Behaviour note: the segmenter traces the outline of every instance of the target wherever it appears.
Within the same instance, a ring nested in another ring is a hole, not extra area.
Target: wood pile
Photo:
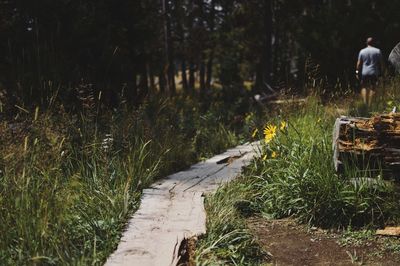
[[[337,119],[335,123],[333,135],[334,162],[335,168],[338,172],[343,172],[346,165],[355,165],[358,169],[382,171],[387,176],[396,176],[400,169],[400,114],[392,113],[388,114],[380,114],[370,118],[358,118],[342,117]]]

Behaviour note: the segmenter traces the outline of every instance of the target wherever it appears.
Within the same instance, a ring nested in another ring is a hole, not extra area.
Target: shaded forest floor
[[[252,234],[263,249],[267,252],[270,257],[269,263],[276,265],[384,265],[400,265],[400,254],[392,249],[396,246],[399,247],[400,242],[395,238],[386,238],[374,236],[372,231],[365,231],[361,233],[350,235],[345,233],[331,232],[314,227],[310,228],[304,225],[300,225],[290,218],[269,220],[261,217],[254,217],[247,219],[247,224]]]

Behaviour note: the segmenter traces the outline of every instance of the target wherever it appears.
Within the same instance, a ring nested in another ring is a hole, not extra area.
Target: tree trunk
[[[141,71],[139,83],[139,95],[138,99],[140,103],[142,102],[144,98],[148,95],[149,88],[148,83],[148,74],[147,70],[146,63],[144,63],[141,69]]]
[[[281,33],[280,28],[281,30],[282,26],[279,26],[280,21],[277,21],[277,18],[275,18],[275,25],[273,31],[274,40],[274,44],[271,48],[273,56],[272,63],[271,62],[272,70],[272,75],[280,77],[284,77],[288,76],[280,73],[282,73],[282,62],[284,62],[284,59],[286,51],[283,46],[282,48],[281,45]],[[274,0],[272,10],[276,10],[276,3]],[[272,16],[275,17],[275,15]]]
[[[195,90],[195,67],[193,63],[194,62],[190,62],[189,69],[189,89],[193,91]]]
[[[150,65],[151,64],[147,64],[147,70],[149,75],[150,91],[151,94],[154,94],[156,90],[155,78],[154,74],[153,69]]]
[[[179,48],[177,53],[177,57],[180,58],[181,77],[182,87],[184,92],[188,94],[188,85],[186,71],[186,53],[185,55],[186,47],[186,39],[184,29],[184,23],[186,16],[186,10],[184,7],[184,3],[185,1],[180,0],[176,0],[175,3],[175,13],[178,37],[179,37]]]
[[[255,91],[253,92],[261,92],[265,89],[264,82],[264,69],[263,62],[259,62],[256,66],[256,72],[255,83],[255,87],[254,85]]]
[[[176,93],[175,76],[175,72],[173,55],[173,51],[171,33],[171,18],[169,2],[168,0],[162,0],[162,4],[164,16],[164,23],[165,45],[165,49],[167,68],[167,81],[168,89],[170,94],[173,95]]]
[[[270,0],[265,0],[265,8],[264,21],[265,33],[264,64],[264,81],[269,84],[271,81],[271,74],[272,52],[272,22],[273,24],[272,16],[272,1]]]
[[[214,49],[214,43],[212,40],[211,44],[211,48],[210,46],[211,51],[208,60],[207,65],[206,84],[206,88],[207,90],[211,89],[212,69],[213,65]],[[210,33],[211,37],[214,33],[215,27],[215,0],[212,0],[211,2],[210,13],[210,19],[209,23],[210,27]]]
[[[161,70],[161,72],[158,77],[159,81],[159,91],[161,94],[165,93],[165,84],[166,86],[165,74],[163,70]]]
[[[126,98],[128,103],[136,106],[137,90],[137,73],[135,72],[131,75],[130,76],[126,86],[124,94]]]
[[[199,77],[200,87],[200,96],[203,97],[206,95],[206,91],[205,76],[205,65],[203,60],[201,60],[200,65]]]
[[[182,85],[183,89],[187,94],[189,91],[187,78],[186,71],[186,63],[184,59],[182,59],[181,63],[181,67]]]
[[[212,52],[208,61],[207,66],[206,84],[206,89],[209,90],[211,89],[212,71],[213,65],[213,59],[214,53]]]
[[[170,95],[175,95],[176,93],[175,75],[175,68],[173,62],[170,62],[168,66],[168,83],[169,91]]]
[[[133,79],[131,84],[128,84],[128,88],[129,92],[127,92],[128,100],[130,102],[135,106],[137,106],[139,105],[138,96],[138,90],[137,77],[137,73],[135,72],[133,76]]]
[[[272,6],[271,0],[264,0],[264,46],[262,49],[262,55],[260,61],[256,67],[256,79],[255,86],[257,90],[264,91],[265,87],[265,83],[270,84],[271,80],[272,44]]]

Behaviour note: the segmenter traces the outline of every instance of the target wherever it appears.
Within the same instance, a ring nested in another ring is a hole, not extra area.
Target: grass
[[[256,195],[254,201],[262,212],[269,216],[277,218],[291,216],[311,225],[316,225],[326,227],[345,227],[349,225],[357,226],[376,225],[397,221],[399,217],[398,196],[394,186],[379,181],[376,186],[369,186],[365,183],[355,185],[349,182],[349,176],[338,176],[333,169],[332,156],[332,127],[335,116],[326,112],[324,107],[316,101],[310,100],[306,106],[295,114],[291,114],[280,120],[287,121],[288,127],[284,130],[280,130],[271,142],[263,146],[262,151],[266,159],[261,158],[255,161],[252,167],[254,171],[250,174],[259,181],[254,188]],[[272,153],[278,154],[277,158],[271,158]]]
[[[0,265],[42,264],[47,265],[71,264],[76,265],[102,264],[116,246],[127,219],[138,206],[141,190],[150,184],[157,178],[186,167],[200,158],[216,153],[236,144],[239,140],[231,125],[224,123],[234,116],[234,111],[219,103],[210,106],[206,112],[201,111],[201,105],[194,99],[178,97],[168,100],[153,99],[144,104],[137,110],[130,110],[123,106],[113,111],[102,111],[97,105],[81,110],[80,114],[53,107],[45,111],[25,108],[12,119],[0,123],[1,138],[0,179]]]
[[[337,115],[334,106],[322,106],[318,98],[309,97],[307,104],[301,107],[286,107],[275,116],[269,113],[262,121],[252,112],[237,117],[235,109],[242,108],[242,103],[231,106],[216,102],[205,108],[194,99],[179,97],[167,100],[154,99],[131,111],[124,104],[112,111],[102,111],[100,106],[93,104],[77,113],[54,107],[43,111],[21,107],[13,119],[3,120],[0,124],[0,192],[0,265],[29,264],[102,264],[116,246],[127,218],[138,207],[141,190],[159,177],[186,167],[197,160],[221,151],[252,135],[252,131],[258,126],[258,138],[264,138],[262,124],[273,117],[268,123],[276,125],[276,132],[261,149],[262,154],[246,171],[242,179],[223,188],[207,199],[208,221],[208,233],[198,242],[197,263],[202,264],[256,265],[262,262],[265,256],[246,227],[245,216],[257,212],[269,217],[277,218],[291,216],[304,223],[327,227],[369,226],[374,227],[387,223],[395,223],[399,218],[399,202],[396,190],[391,185],[365,186],[354,186],[345,178],[337,176],[332,167],[331,133],[333,120]],[[380,99],[369,111],[388,109],[400,104],[392,83],[389,100]],[[281,122],[286,122],[286,126],[281,128]],[[239,138],[237,132],[244,132]]]
[[[264,259],[265,255],[261,249],[257,244],[246,226],[243,214],[246,208],[246,198],[248,198],[249,188],[247,182],[241,182],[244,180],[235,181],[220,189],[206,200],[207,220],[207,234],[198,241],[196,252],[196,261],[198,265],[260,265]]]
[[[340,109],[333,103],[323,106],[318,97],[310,96],[303,107],[288,107],[264,119],[270,121],[254,132],[258,137],[266,139],[260,150],[261,154],[246,170],[240,181],[229,185],[208,198],[207,210],[209,215],[208,220],[208,233],[200,240],[196,258],[202,264],[218,264],[247,265],[256,264],[262,261],[262,256],[251,254],[255,250],[260,250],[256,243],[249,244],[231,243],[230,233],[240,230],[243,243],[250,243],[243,216],[259,213],[268,219],[290,217],[301,223],[328,228],[339,229],[353,228],[342,239],[343,243],[356,243],[366,241],[371,237],[371,230],[385,224],[397,224],[400,218],[400,196],[395,184],[379,182],[374,186],[369,186],[366,182],[355,185],[349,181],[352,172],[357,170],[350,167],[350,176],[338,176],[334,171],[332,157],[332,131],[334,119],[339,116],[338,109],[345,110],[349,113],[359,115],[366,110],[360,103],[346,100],[338,104]],[[368,108],[367,115],[372,113],[392,110],[394,105],[400,107],[400,98],[396,89],[400,81],[392,80],[383,86],[372,107]],[[385,242],[388,249],[397,250],[398,242],[390,243]],[[236,249],[234,257],[229,251]],[[269,129],[263,133],[264,127]]]
[[[375,231],[366,229],[360,230],[353,230],[352,228],[348,228],[342,233],[341,237],[338,242],[340,246],[351,246],[356,247],[364,245],[367,242],[369,242],[373,240],[375,236]]]
[[[400,254],[400,241],[398,238],[388,237],[380,237],[375,234],[375,230],[368,229],[356,230],[353,228],[348,228],[342,232],[337,242],[340,246],[348,248],[362,248],[370,246],[374,247],[374,251],[368,254],[367,257],[378,258],[382,258],[389,255],[396,255]]]

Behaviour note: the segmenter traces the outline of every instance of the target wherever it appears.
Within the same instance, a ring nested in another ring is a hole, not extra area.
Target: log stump
[[[370,118],[352,117],[341,117],[336,120],[333,133],[333,158],[335,169],[338,173],[344,173],[348,167],[353,167],[370,175],[381,174],[386,178],[393,178],[398,179],[400,171],[400,114],[392,113],[388,114],[380,114]]]

